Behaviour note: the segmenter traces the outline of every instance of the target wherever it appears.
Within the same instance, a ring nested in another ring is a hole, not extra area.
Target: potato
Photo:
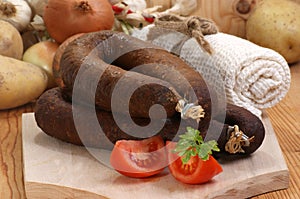
[[[0,55],[0,110],[8,109],[17,107],[25,104],[30,102],[38,97],[43,93],[47,86],[48,79],[46,73],[40,68],[32,64],[28,63],[12,58]]]
[[[0,55],[6,56],[18,59],[21,59],[23,54],[23,43],[22,38],[19,32],[14,26],[7,22],[2,20],[0,20]]]
[[[258,44],[258,45],[272,49],[278,52],[285,58],[288,63],[292,63],[296,62],[300,60],[300,5],[294,1],[288,0],[263,0],[258,3],[255,9],[249,17],[246,23],[246,38],[254,43]]]

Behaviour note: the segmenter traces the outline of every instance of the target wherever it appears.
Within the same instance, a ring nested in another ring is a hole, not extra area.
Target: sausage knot
[[[181,117],[182,119],[186,119],[190,118],[196,120],[198,124],[200,122],[201,118],[204,118],[205,113],[203,107],[199,105],[197,105],[194,103],[188,103],[187,100],[183,99],[182,99],[178,101],[176,108],[175,108],[177,112],[181,113]]]
[[[228,129],[228,134],[229,138],[228,141],[225,146],[225,150],[228,152],[232,154],[241,153],[245,153],[245,152],[242,147],[246,146],[250,146],[250,143],[254,140],[254,136],[253,136],[250,138],[239,129],[238,125],[234,125],[233,128],[231,125]]]

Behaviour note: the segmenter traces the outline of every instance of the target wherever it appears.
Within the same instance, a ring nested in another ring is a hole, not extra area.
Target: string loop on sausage
[[[238,125],[234,125],[233,127],[231,126],[228,127],[228,135],[230,134],[229,140],[228,141],[225,146],[225,150],[230,153],[232,154],[241,153],[245,153],[245,152],[242,147],[245,146],[250,146],[250,143],[254,140],[254,136],[253,136],[250,138],[239,129]]]
[[[196,120],[198,124],[200,121],[202,117],[203,119],[205,114],[204,110],[201,105],[197,105],[194,103],[188,103],[187,100],[183,99],[182,99],[178,101],[176,108],[175,108],[177,112],[181,113],[181,117],[182,119],[186,119],[190,118]]]

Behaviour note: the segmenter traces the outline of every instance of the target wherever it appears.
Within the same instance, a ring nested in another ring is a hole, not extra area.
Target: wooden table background
[[[291,65],[292,81],[290,90],[286,97],[278,104],[274,107],[267,110],[269,116],[271,121],[290,171],[290,185],[289,189],[268,193],[253,198],[255,199],[271,199],[275,198],[286,199],[296,199],[300,198],[300,110],[300,63]],[[24,191],[22,167],[22,161],[21,117],[22,113],[33,111],[34,104],[29,104],[19,108],[7,111],[0,111],[0,199],[13,199],[26,198]]]

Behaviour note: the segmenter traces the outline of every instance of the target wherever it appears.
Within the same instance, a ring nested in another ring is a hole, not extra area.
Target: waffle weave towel
[[[206,41],[210,44],[213,50],[212,56],[202,50],[194,38],[189,38],[185,35],[177,32],[156,30],[156,26],[149,26],[139,30],[135,30],[132,35],[133,36],[143,40],[147,40],[167,50],[177,54],[191,66],[201,73],[205,80],[211,84],[218,94],[224,93],[227,102],[246,108],[254,114],[261,118],[262,110],[272,107],[281,101],[289,90],[291,78],[289,65],[281,55],[273,50],[261,47],[247,40],[231,35],[223,33],[219,33],[205,36]]]

